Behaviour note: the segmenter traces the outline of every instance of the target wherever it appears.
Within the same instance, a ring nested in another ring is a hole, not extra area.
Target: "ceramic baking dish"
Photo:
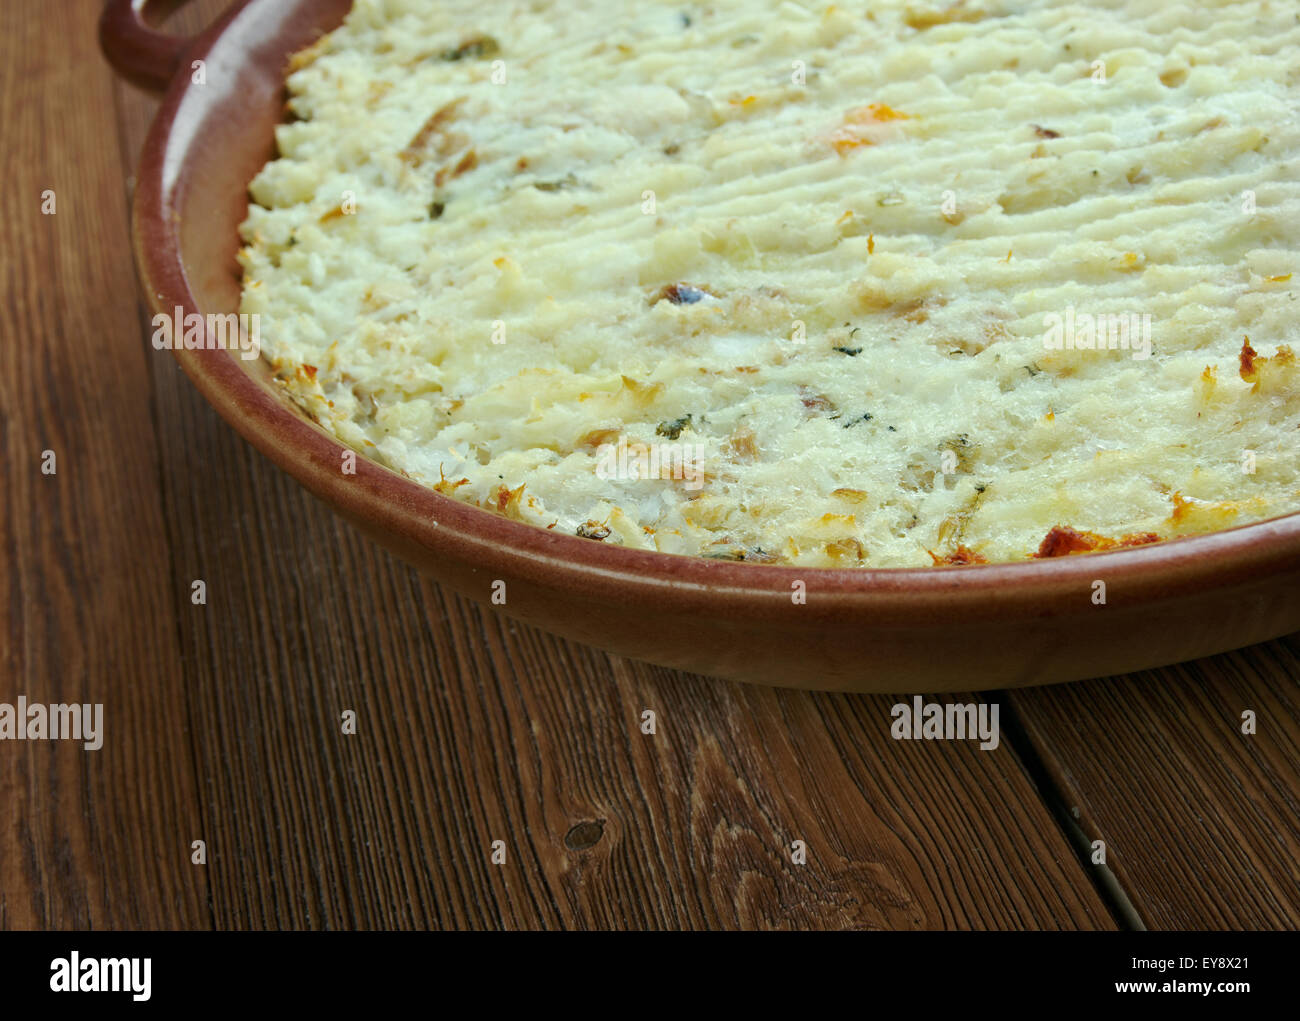
[[[620,654],[700,673],[783,686],[857,691],[932,692],[1035,685],[1124,672],[1215,653],[1300,630],[1300,515],[1135,549],[996,565],[925,569],[813,569],[712,561],[632,550],[535,528],[444,497],[359,456],[354,476],[341,472],[343,448],[278,392],[265,365],[222,350],[175,350],[175,355],[199,391],[244,438],[373,539],[445,585],[513,617]],[[100,23],[102,48],[118,72],[142,87],[166,91],[140,159],[133,212],[134,246],[143,289],[152,311],[234,312],[239,297],[238,226],[245,216],[248,182],[274,153],[274,128],[283,115],[286,58],[342,22],[350,0],[241,0],[201,36],[188,40],[168,36],[145,23],[144,0],[111,0]],[[194,61],[204,60],[204,83],[195,84]]]

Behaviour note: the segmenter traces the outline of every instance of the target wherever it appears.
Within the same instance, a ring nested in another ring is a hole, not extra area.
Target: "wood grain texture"
[[[120,241],[126,228],[111,76],[99,58],[92,29],[98,7],[89,0],[7,8],[0,40],[0,216],[5,238],[0,263],[0,417],[6,483],[0,496],[0,546],[4,584],[0,588],[0,702],[103,704],[103,748],[87,752],[76,742],[0,741],[0,925],[16,928],[186,926],[206,924],[206,876],[187,865],[197,817],[175,609],[163,515],[148,371],[139,329],[133,267]],[[42,474],[43,451],[53,451],[55,474]]]
[[[1126,677],[1014,693],[1011,697],[1063,798],[1089,840],[1105,841],[1108,861],[1146,927],[1156,929],[1296,929],[1300,917],[1300,634],[1233,653]],[[1243,735],[1243,711],[1255,712],[1256,734]]]
[[[554,638],[443,591],[371,545],[241,442],[200,398],[167,355],[150,350],[131,271],[124,199],[154,101],[109,79],[93,50],[94,0],[55,0],[9,13],[0,41],[5,180],[0,278],[11,317],[0,318],[0,414],[7,485],[0,507],[4,670],[0,698],[103,701],[109,717],[104,751],[0,742],[0,927],[625,928],[1114,928],[1115,920],[1051,813],[1056,798],[1079,808],[1079,826],[1106,839],[1115,872],[1147,925],[1296,926],[1296,640],[1143,676],[1008,696],[1025,726],[1024,747],[890,740],[890,698],[769,691],[668,672]],[[224,7],[222,0],[198,0],[173,21],[192,32]],[[1232,721],[1243,707],[1258,709],[1260,735],[1236,738]],[[39,475],[40,450],[59,449],[59,476]],[[58,189],[58,216],[40,216],[40,191]],[[191,839],[207,841],[208,865],[189,864]],[[807,843],[807,865],[791,863],[792,841]],[[193,580],[206,582],[207,604],[190,603]],[[356,712],[357,734],[342,734],[343,711]],[[656,734],[641,733],[644,709],[656,712]],[[491,864],[492,841],[504,841],[506,863]]]

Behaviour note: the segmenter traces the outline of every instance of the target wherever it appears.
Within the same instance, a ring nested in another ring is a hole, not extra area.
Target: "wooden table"
[[[104,703],[104,748],[90,753],[72,742],[0,742],[0,928],[446,927],[1293,928],[1300,924],[1300,635],[1211,660],[1062,687],[971,696],[1000,704],[1004,741],[991,753],[962,742],[891,741],[891,698],[778,692],[673,673],[554,638],[444,592],[362,539],[249,448],[202,402],[168,356],[150,348],[127,241],[130,177],[154,101],[114,81],[95,48],[96,0],[8,4],[0,39],[0,208],[5,242],[0,250],[0,425],[6,482],[0,508],[1,701]],[[185,10],[176,24],[193,29],[223,5],[215,0]],[[658,713],[653,737],[638,726],[644,708]],[[1257,713],[1257,734],[1240,733],[1244,709]],[[41,474],[43,451],[56,452],[57,475]],[[206,841],[207,864],[191,863],[193,841]],[[341,713],[356,712],[357,734],[341,733]],[[807,864],[791,863],[793,841],[806,842]],[[191,602],[193,580],[206,582],[206,605]],[[1092,842],[1105,842],[1106,865],[1092,864]],[[55,215],[42,214],[43,192],[55,192]],[[490,861],[495,840],[504,841],[505,864]]]

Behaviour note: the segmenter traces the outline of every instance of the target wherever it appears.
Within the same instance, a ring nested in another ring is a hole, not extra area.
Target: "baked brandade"
[[[1300,135],[1296,112],[1300,18],[1283,4],[1039,3],[706,4],[357,2],[345,25],[293,60],[278,155],[251,184],[241,312],[260,315],[262,347],[291,396],[344,443],[441,492],[544,527],[638,548],[771,563],[885,567],[1000,561],[1136,544],[1255,521],[1300,509],[1300,411],[1294,362]]]

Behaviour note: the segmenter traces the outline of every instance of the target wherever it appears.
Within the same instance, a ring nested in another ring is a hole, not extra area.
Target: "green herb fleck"
[[[656,435],[663,436],[671,440],[675,440],[679,438],[683,430],[692,425],[692,415],[688,414],[675,420],[662,422],[656,428]]]
[[[497,54],[500,49],[498,42],[489,35],[477,35],[465,40],[456,48],[443,51],[440,55],[441,60],[451,62],[459,61],[465,59],[480,59]]]
[[[541,181],[535,182],[533,186],[538,190],[545,192],[554,192],[578,186],[579,181],[571,171],[564,178],[550,181]]]

